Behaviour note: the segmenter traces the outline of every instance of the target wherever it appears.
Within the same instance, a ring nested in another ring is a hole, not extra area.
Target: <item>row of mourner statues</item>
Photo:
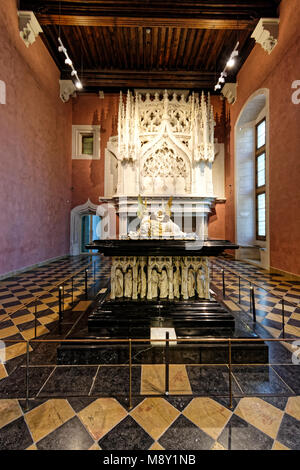
[[[205,299],[209,299],[209,280],[208,263],[207,258],[203,257],[138,257],[119,257],[113,258],[111,282],[111,299],[123,297],[133,299],[181,299],[179,298],[187,299],[196,297]]]

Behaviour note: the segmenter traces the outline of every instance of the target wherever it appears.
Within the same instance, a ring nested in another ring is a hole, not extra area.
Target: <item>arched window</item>
[[[268,143],[269,109],[268,90],[262,89],[253,94],[245,104],[238,118],[235,129],[235,172],[236,178],[235,182],[236,200],[236,240],[240,247],[236,256],[265,268],[269,267],[268,208]]]

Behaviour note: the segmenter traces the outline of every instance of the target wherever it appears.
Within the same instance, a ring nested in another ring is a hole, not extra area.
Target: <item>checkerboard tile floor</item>
[[[110,274],[110,263],[101,257],[76,256],[64,258],[9,278],[0,281],[0,340],[6,341],[6,361],[10,361],[24,354],[26,345],[17,341],[32,339],[35,335],[35,325],[38,338],[49,333],[49,326],[58,320],[59,303],[58,296],[58,287],[65,279],[78,272],[73,281],[73,302],[75,306],[85,288],[85,273],[84,268],[88,267],[88,290],[98,281],[106,282]],[[64,284],[63,292],[64,310],[72,308],[72,281],[70,280]],[[0,379],[7,376],[7,366],[0,364]]]
[[[229,408],[227,366],[194,366],[170,365],[170,396],[158,396],[164,393],[164,366],[133,366],[133,408],[128,410],[128,367],[78,366],[31,366],[29,370],[30,397],[28,410],[25,401],[25,367],[10,368],[9,375],[4,365],[0,365],[0,449],[71,449],[112,450],[122,449],[183,450],[209,449],[214,450],[238,449],[257,450],[272,450],[300,449],[300,365],[275,363],[270,365],[233,366],[233,409]],[[30,305],[18,311],[19,303],[35,295],[40,294],[37,310],[39,325],[39,335],[47,334],[47,326],[57,319],[57,286],[62,279],[75,270],[86,265],[87,258],[66,259],[0,282],[1,311],[0,316],[0,332],[2,339],[13,338],[17,343],[7,348],[8,365],[25,352],[25,345],[17,340],[30,338],[34,317],[34,306]],[[251,266],[224,258],[217,260],[220,267],[226,267],[246,277],[248,281],[242,281],[242,308],[249,313],[249,281],[261,286],[255,289],[258,322],[279,337],[282,332],[275,316],[282,313],[275,293],[283,294],[286,301],[286,333],[295,336],[295,329],[287,331],[288,326],[298,328],[299,308],[288,304],[298,298],[300,284],[288,281],[280,276],[272,276]],[[235,303],[238,299],[236,277],[226,272],[226,292]],[[109,278],[110,265],[101,261],[94,274],[100,281]],[[218,288],[222,286],[221,274],[215,271],[213,281]],[[84,283],[79,277],[77,287],[79,295]],[[65,287],[66,305],[70,298],[70,289]],[[271,292],[265,292],[262,287],[266,288]],[[61,398],[56,398],[59,391]]]
[[[149,374],[143,375],[143,366],[133,366],[134,374],[135,394],[133,398],[133,408],[128,410],[127,391],[128,367],[61,366],[68,369],[67,374],[54,376],[58,369],[44,371],[43,378],[37,370],[31,377],[33,384],[32,392],[38,390],[36,400],[30,400],[28,409],[24,399],[18,398],[18,392],[15,398],[1,398],[0,403],[0,435],[1,449],[56,450],[62,449],[121,450],[283,450],[291,449],[300,450],[300,393],[299,384],[289,381],[290,386],[287,393],[287,385],[273,372],[265,370],[268,374],[268,388],[283,392],[281,396],[273,397],[260,395],[255,367],[250,371],[233,370],[233,375],[240,396],[233,399],[233,407],[229,408],[228,396],[207,396],[205,386],[203,390],[204,396],[189,395],[179,397],[171,393],[177,393],[176,379],[170,384],[170,396],[139,396],[137,392],[142,389],[142,380],[150,380]],[[71,376],[79,378],[79,390],[90,390],[90,397],[73,397],[67,395],[63,398],[49,398],[54,387],[63,381],[63,387],[69,384],[69,392],[75,392],[70,383]],[[203,366],[180,366],[173,366],[173,378],[182,376],[183,369],[192,389],[203,386],[195,377],[203,372]],[[99,376],[98,391],[101,383],[111,395],[100,398],[92,394]],[[224,369],[211,366],[210,376],[217,375]],[[250,384],[256,396],[243,396]],[[43,390],[47,391],[48,397],[43,397]],[[14,381],[15,387],[20,386],[20,382]],[[112,378],[117,376],[118,381],[117,385]],[[158,368],[157,373],[160,374],[160,366],[153,366]],[[260,366],[266,369],[270,366]],[[126,373],[120,373],[122,368]],[[158,384],[153,382],[154,388]]]
[[[222,291],[222,269],[224,269],[226,290],[226,296],[237,303],[239,302],[239,282],[237,276],[241,276],[240,284],[241,290],[241,300],[240,305],[243,310],[251,315],[250,310],[250,286],[254,286],[256,313],[256,320],[275,338],[283,338],[282,305],[281,298],[284,298],[284,334],[285,338],[300,338],[300,281],[289,280],[285,275],[270,273],[241,261],[236,261],[230,258],[222,257],[212,259],[214,265],[212,285]]]

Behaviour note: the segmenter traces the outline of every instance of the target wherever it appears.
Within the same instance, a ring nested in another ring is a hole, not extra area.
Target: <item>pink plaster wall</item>
[[[99,196],[104,196],[104,168],[105,150],[109,138],[114,135],[117,135],[117,122],[118,116],[119,94],[114,94],[104,93],[104,99],[99,99],[98,95],[94,94],[82,94],[73,101],[73,125],[101,125],[100,136],[100,160],[72,160],[72,186],[73,190],[72,207],[83,204],[89,199],[95,204],[99,204]]]
[[[300,0],[282,0],[280,8],[280,23],[278,43],[270,55],[257,44],[245,63],[238,75],[237,100],[235,104],[231,106],[231,119],[230,160],[226,169],[226,175],[228,190],[226,206],[226,233],[229,239],[234,231],[234,192],[229,190],[229,184],[234,185],[234,128],[242,108],[253,93],[260,88],[268,88],[270,100],[269,136],[270,146],[269,162],[270,206],[269,212],[270,222],[270,265],[274,268],[296,274],[300,274],[300,133],[300,104],[296,105],[292,103],[291,97],[293,91],[291,87],[294,80],[300,80]]]
[[[59,97],[59,72],[40,38],[32,45],[27,48],[19,36],[16,1],[0,1],[0,80],[5,81],[7,90],[6,104],[0,104],[0,228],[0,275],[69,253],[69,219],[71,195],[71,105],[62,103]]]

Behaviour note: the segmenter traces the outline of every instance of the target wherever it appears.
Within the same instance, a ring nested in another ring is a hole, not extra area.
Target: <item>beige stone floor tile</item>
[[[19,333],[19,329],[15,326],[11,326],[6,328],[0,329],[0,339],[4,339]]]
[[[19,306],[21,305],[14,305],[16,306],[6,307],[3,309],[7,312],[6,313],[11,315],[12,314],[21,309],[25,308],[25,306],[23,305]]]
[[[274,328],[270,327],[264,325],[264,327],[274,338],[278,338],[280,335],[281,331]]]
[[[212,450],[222,450],[220,451],[227,450],[219,443],[217,442],[216,441],[211,449]]]
[[[149,395],[150,394],[155,395],[160,394],[165,392],[165,365],[161,364],[157,365],[142,365],[141,384],[141,394]],[[177,394],[190,395],[192,392],[185,365],[169,365],[169,394],[172,395]]]
[[[21,334],[26,341],[28,341],[34,338],[35,336],[35,328],[30,328],[32,329],[25,330],[21,332]],[[38,337],[43,335],[50,332],[49,331],[45,326],[37,326],[36,331],[36,336]]]
[[[95,443],[87,450],[99,450],[97,451],[101,450],[101,449],[97,443]]]
[[[185,365],[169,365],[169,395],[180,394],[187,395],[185,394],[191,395],[192,391]]]
[[[239,306],[234,303],[233,301],[228,300],[224,301],[226,300],[223,301],[226,306],[232,311],[239,311],[241,310]]]
[[[6,369],[4,364],[0,364],[0,380],[8,376]]]
[[[300,421],[300,396],[295,396],[297,397],[290,397],[288,400],[285,411],[289,414],[295,418]]]
[[[0,428],[1,428],[7,424],[21,416],[22,414],[20,406],[18,402],[18,400],[12,399],[1,399],[0,402]]]
[[[284,412],[280,410],[272,405],[259,398],[254,397],[249,398],[247,397],[241,399],[234,413],[266,434],[275,440]]]
[[[272,449],[273,450],[290,450],[289,448],[282,444],[278,441],[274,441],[274,443]]]
[[[224,427],[230,418],[232,414],[229,410],[210,398],[203,397],[199,397],[193,399],[183,412],[183,415],[189,419],[201,429],[214,439],[217,439],[221,433]]]
[[[290,316],[290,320],[291,319],[295,320],[300,321],[300,313],[294,313]]]
[[[52,314],[41,317],[38,319],[39,321],[42,325],[46,325],[57,320],[58,320],[58,314],[54,313]]]
[[[26,353],[26,350],[27,346],[25,342],[23,343],[17,343],[7,347],[6,350],[6,359],[7,361],[16,357],[18,357]],[[30,345],[29,350],[30,351],[32,351],[32,347]]]
[[[153,395],[157,394],[161,394],[165,392],[165,365],[142,365],[141,382],[141,394],[144,395],[153,394]]]
[[[271,307],[259,304],[260,303],[256,303],[256,308],[257,310],[261,310],[266,312],[270,312],[272,311],[274,307]]]
[[[43,311],[47,308],[49,307],[43,303],[44,304],[39,304],[36,309],[37,313],[41,311]],[[27,310],[33,314],[35,313],[35,306],[31,307],[27,307]],[[45,299],[41,299],[42,303],[44,300]]]
[[[300,329],[299,327],[295,327],[291,325],[287,324],[285,327],[285,332],[295,337],[300,337]]]
[[[30,411],[24,416],[34,441],[37,442],[73,417],[75,413],[66,399],[51,399]]]
[[[33,444],[26,449],[27,450],[38,450],[36,445],[34,444]]]
[[[281,324],[282,324],[282,316],[280,314],[268,313],[265,318],[272,320]],[[285,324],[287,320],[288,319],[285,319]]]
[[[156,442],[148,449],[151,450],[166,450],[157,442]]]
[[[95,440],[99,440],[101,438],[126,416],[127,414],[126,410],[120,405],[118,401],[112,398],[101,398],[91,403],[89,406],[88,406],[78,413],[78,415],[84,425],[88,430]]]
[[[90,305],[92,301],[80,301],[75,307],[71,310],[75,311],[85,311]]]
[[[35,316],[31,313],[28,314],[14,318],[12,320],[15,325],[17,325],[21,324],[26,323],[35,319]]]
[[[284,304],[284,310],[288,312],[293,312],[295,309],[295,307]],[[280,310],[281,312],[282,308],[282,304],[281,303],[277,303],[279,304],[276,304],[275,308]],[[286,300],[288,301],[287,298]]]
[[[58,300],[58,296],[54,295],[51,295],[51,296],[40,299],[39,300],[45,304],[54,302]]]
[[[264,297],[264,300],[271,302],[274,302],[274,305],[278,302],[278,298],[274,296],[270,295],[266,295],[268,296]],[[274,308],[273,306],[272,308]]]
[[[178,416],[180,414],[178,410],[162,398],[154,397],[150,397],[152,398],[147,398],[140,404],[131,412],[131,416],[151,435],[153,439],[157,440],[166,430]]]

